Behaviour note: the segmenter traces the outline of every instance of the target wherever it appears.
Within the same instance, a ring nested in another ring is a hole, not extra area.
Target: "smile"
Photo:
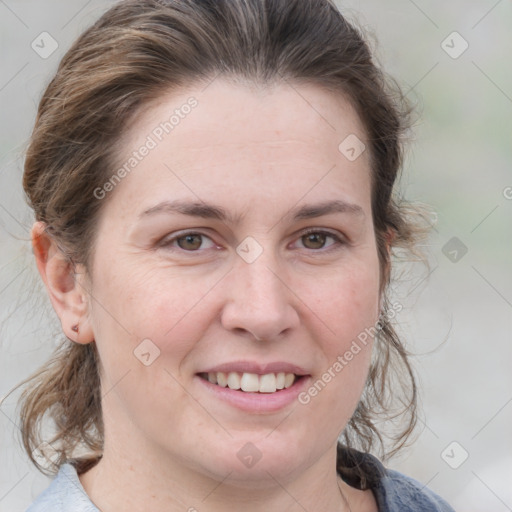
[[[268,373],[261,375],[254,373],[245,373],[233,372],[216,372],[200,373],[199,375],[202,379],[207,380],[211,383],[224,388],[228,388],[232,390],[238,390],[249,393],[274,393],[291,387],[299,377],[293,373],[286,373],[282,372],[276,373]]]

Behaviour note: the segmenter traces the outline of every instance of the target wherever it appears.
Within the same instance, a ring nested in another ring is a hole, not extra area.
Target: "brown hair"
[[[398,87],[390,82],[374,62],[368,46],[360,32],[345,20],[332,0],[126,0],[114,6],[80,36],[61,61],[57,73],[43,94],[26,158],[23,185],[37,220],[44,221],[50,234],[73,263],[82,263],[88,271],[96,226],[103,202],[96,198],[93,191],[104,184],[117,160],[113,150],[129,123],[144,105],[171,90],[213,80],[218,74],[230,80],[266,85],[282,82],[314,84],[349,98],[359,115],[366,131],[372,165],[372,210],[382,275],[383,311],[365,391],[356,410],[344,432],[344,444],[369,452],[385,442],[376,422],[400,415],[403,424],[394,434],[390,452],[398,451],[410,434],[416,422],[416,385],[407,354],[386,313],[389,308],[386,292],[390,277],[390,255],[385,241],[392,240],[393,247],[411,248],[419,232],[406,208],[392,193],[403,159],[403,135],[409,124],[409,109]],[[53,470],[65,461],[74,459],[76,447],[83,447],[91,455],[82,458],[79,472],[87,469],[102,452],[103,434],[98,359],[95,344],[81,345],[66,340],[50,362],[28,380],[20,401],[23,444],[35,464],[32,452],[39,443],[43,417],[53,418],[54,435],[48,442],[58,450]],[[396,397],[401,407],[393,409]]]

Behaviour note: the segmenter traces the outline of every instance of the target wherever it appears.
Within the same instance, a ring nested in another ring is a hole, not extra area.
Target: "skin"
[[[38,267],[66,335],[80,344],[95,341],[100,355],[106,450],[98,465],[79,477],[89,497],[102,511],[133,510],[212,512],[225,509],[253,511],[346,510],[370,512],[377,509],[371,491],[356,491],[338,478],[335,469],[336,440],[354,411],[364,387],[371,357],[371,342],[306,406],[296,401],[274,413],[245,413],[206,392],[196,374],[208,367],[233,360],[288,361],[306,369],[313,383],[348,349],[356,336],[378,320],[380,273],[371,209],[370,166],[367,151],[351,163],[337,148],[350,133],[365,141],[364,129],[347,100],[315,86],[279,84],[265,89],[231,84],[219,78],[206,88],[198,86],[163,96],[138,116],[124,136],[118,153],[121,165],[168,114],[194,96],[199,104],[107,196],[98,224],[89,274],[79,265],[75,274],[38,222],[31,233]],[[223,221],[168,212],[142,215],[158,203],[177,200],[212,203],[226,210],[233,219]],[[289,212],[301,206],[339,199],[357,206],[360,212],[338,212],[295,221]],[[253,237],[264,251],[253,263],[246,263],[235,250],[247,236]],[[133,353],[143,339],[150,339],[160,350],[160,356],[146,367]],[[255,445],[262,457],[251,469],[244,466],[236,454],[248,441]],[[303,236],[306,229],[338,235],[342,243],[334,239]],[[205,235],[190,242],[175,239],[186,230]],[[79,334],[70,328],[79,323]]]

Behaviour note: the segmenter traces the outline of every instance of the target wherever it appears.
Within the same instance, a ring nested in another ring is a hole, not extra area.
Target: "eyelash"
[[[319,229],[308,229],[300,234],[297,240],[299,240],[311,234],[318,234],[323,235],[334,240],[334,242],[326,248],[313,249],[303,248],[306,250],[314,252],[321,252],[326,253],[341,248],[341,246],[347,245],[347,241],[333,232]],[[167,239],[164,238],[158,245],[160,247],[187,253],[198,253],[202,252],[201,249],[193,250],[188,250],[177,247],[173,247],[172,244],[178,240],[187,236],[195,235],[207,238],[213,242],[209,236],[203,233],[194,231],[185,232],[179,233],[171,238]]]

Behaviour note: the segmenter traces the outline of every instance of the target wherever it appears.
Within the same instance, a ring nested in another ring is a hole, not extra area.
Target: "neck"
[[[138,449],[129,454],[105,446],[104,455],[98,464],[79,477],[88,496],[102,512],[112,512],[116,510],[142,510],[149,509],[155,512],[184,512],[214,512],[241,509],[245,512],[268,511],[302,512],[308,510],[350,511],[351,489],[339,479],[335,471],[335,448],[305,471],[292,477],[274,476],[267,472],[266,478],[261,476],[255,481],[239,481],[231,473],[222,478],[210,477],[171,461],[137,456]]]

